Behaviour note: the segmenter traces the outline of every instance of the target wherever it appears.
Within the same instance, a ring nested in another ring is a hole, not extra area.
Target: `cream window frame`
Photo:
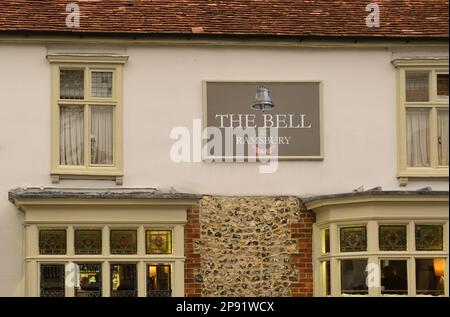
[[[397,177],[401,186],[406,186],[409,178],[448,178],[449,174],[449,166],[438,166],[437,110],[442,108],[449,109],[449,99],[438,98],[437,91],[437,74],[448,74],[448,58],[429,58],[427,59],[398,59],[393,61],[393,65],[396,67],[397,87]],[[406,108],[430,108],[430,167],[409,167],[407,164],[406,119]],[[429,102],[406,102],[405,75],[407,71],[425,71],[429,72]]]
[[[52,91],[51,132],[51,177],[53,183],[58,183],[60,179],[113,179],[119,185],[123,183],[123,67],[129,56],[117,55],[73,54],[48,54],[47,58],[51,65]],[[60,108],[64,105],[79,105],[84,107],[84,165],[74,166],[60,164],[59,130],[60,118]],[[113,106],[113,164],[91,164],[90,118],[92,106]],[[84,70],[84,99],[60,99],[60,73],[61,69],[77,69]],[[112,97],[92,97],[91,85],[92,71],[104,71],[113,73]]]

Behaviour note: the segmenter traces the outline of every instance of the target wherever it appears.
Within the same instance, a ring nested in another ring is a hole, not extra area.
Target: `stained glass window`
[[[95,97],[103,97],[111,98],[112,96],[112,72],[100,72],[94,71],[96,72],[92,72],[92,96]]]
[[[171,297],[171,269],[170,265],[163,264],[159,264],[155,265],[147,265],[147,297]]]
[[[434,258],[436,259],[416,259],[416,293],[419,295],[430,295],[435,296],[444,295],[444,285],[445,263],[445,259]]]
[[[85,264],[78,264],[79,272],[79,285],[75,289],[75,297],[101,297],[102,293],[101,268],[101,264],[97,263],[89,263]]]
[[[366,251],[367,247],[367,243],[366,228],[365,226],[360,226],[356,227],[344,227],[340,228],[340,252],[349,252]]]
[[[39,230],[39,254],[66,254],[66,230]]]
[[[406,85],[405,83],[406,90],[406,102],[429,102],[429,71],[406,71]]]
[[[385,251],[405,251],[407,247],[406,230],[406,225],[379,225],[379,249]]]
[[[341,260],[341,290],[343,294],[354,295],[368,295],[368,287],[366,282],[367,274],[366,268],[367,264],[367,259],[353,259],[351,260]]]
[[[110,230],[110,246],[111,254],[137,254],[137,234],[136,230]]]
[[[421,251],[438,251],[443,250],[443,229],[442,225],[416,225],[415,229],[416,237],[416,250]]]
[[[84,99],[84,70],[60,70],[60,99]]]
[[[168,254],[172,253],[172,230],[146,230],[146,249],[147,247],[146,254]]]
[[[101,254],[102,250],[102,234],[101,230],[75,230],[75,254]]]
[[[121,264],[111,264],[111,297],[137,297],[137,273],[136,264],[130,264],[125,263]]]
[[[64,264],[41,264],[40,269],[40,297],[65,297],[65,268]]]

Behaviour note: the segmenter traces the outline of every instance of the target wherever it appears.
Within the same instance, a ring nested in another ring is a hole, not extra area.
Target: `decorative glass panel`
[[[419,295],[430,295],[435,296],[444,295],[444,282],[445,260],[436,258],[434,259],[416,259],[416,293]]]
[[[407,137],[406,135],[407,147],[407,165],[411,167],[430,167],[430,130],[429,109],[410,108],[406,110],[406,129]]]
[[[438,115],[438,164],[441,166],[449,166],[449,109],[439,109],[437,113]]]
[[[367,273],[366,268],[367,264],[367,260],[358,259],[356,260],[341,260],[341,288],[342,294],[349,295],[368,295],[368,288],[366,283]]]
[[[365,225],[360,227],[344,227],[340,228],[340,252],[349,252],[366,251],[367,247],[366,229]]]
[[[379,225],[379,249],[385,251],[402,251],[406,250],[407,246],[406,231],[406,226],[402,225]]]
[[[171,265],[165,265],[159,264],[157,265],[147,265],[147,297],[171,297]]]
[[[137,273],[136,264],[111,264],[111,297],[137,297]]]
[[[110,242],[111,254],[136,254],[137,250],[137,234],[136,230],[110,230]]]
[[[60,70],[60,99],[84,99],[84,70]]]
[[[60,106],[60,137],[59,141],[60,145],[60,165],[84,165],[84,106]]]
[[[65,264],[40,264],[40,297],[65,297]]]
[[[448,99],[449,97],[449,75],[447,74],[438,74],[437,77],[437,94],[439,99]]]
[[[114,110],[113,106],[91,106],[91,164],[113,164],[113,110]]]
[[[416,225],[416,250],[421,251],[439,251],[443,250],[443,229],[442,225]]]
[[[101,268],[101,264],[97,263],[89,263],[85,264],[78,264],[79,272],[79,285],[75,289],[75,297],[101,297],[102,293]]]
[[[75,230],[75,254],[101,254],[102,250],[102,234],[101,230]]]
[[[66,230],[39,230],[39,254],[66,254]]]
[[[407,260],[381,260],[381,294],[386,295],[407,295],[408,291],[407,276]]]
[[[407,71],[406,74],[406,102],[429,102],[429,72],[425,72]]]
[[[147,254],[168,254],[172,253],[172,230],[146,230],[146,240]]]
[[[92,72],[92,96],[95,97],[102,97],[111,98],[112,96],[112,72]]]

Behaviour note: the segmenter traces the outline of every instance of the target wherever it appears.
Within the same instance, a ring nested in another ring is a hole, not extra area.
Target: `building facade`
[[[448,30],[448,2],[413,1],[412,8],[402,1],[378,2],[380,25],[369,27],[365,1],[327,5],[298,1],[296,5],[273,0],[263,4],[207,1],[174,1],[170,4],[120,1],[76,2],[73,11],[64,0],[32,2],[3,1],[0,5],[0,88],[3,106],[0,118],[0,192],[0,248],[2,252],[0,296],[115,296],[449,296],[448,247]],[[281,155],[273,172],[260,172],[267,163],[232,160],[206,160],[201,146],[202,130],[218,112],[238,125],[262,118],[280,126],[278,140],[291,139],[291,145],[277,144]],[[245,100],[245,117],[234,108],[247,84],[253,93]],[[256,87],[269,87],[270,95],[255,95],[261,109],[250,108]],[[256,21],[284,12],[281,17],[266,24]],[[269,104],[274,110],[259,111]],[[209,83],[224,84],[211,89]],[[349,12],[345,19],[338,12]]]

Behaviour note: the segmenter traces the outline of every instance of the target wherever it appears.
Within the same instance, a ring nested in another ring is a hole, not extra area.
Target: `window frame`
[[[46,55],[51,65],[52,98],[51,133],[51,177],[53,183],[58,183],[60,179],[106,179],[115,180],[118,185],[123,183],[123,72],[123,65],[128,61],[128,56],[118,55],[58,54]],[[84,165],[60,165],[60,107],[65,105],[76,105],[83,106],[84,120]],[[91,141],[90,137],[91,123],[91,111],[94,106],[113,106],[113,164],[91,164]],[[76,69],[84,70],[84,99],[60,99],[60,70],[71,70]],[[97,71],[112,72],[112,97],[92,97],[92,73]]]
[[[408,178],[448,178],[449,174],[449,166],[439,166],[438,161],[437,113],[440,108],[449,109],[449,99],[444,99],[438,98],[437,91],[437,74],[449,74],[448,63],[448,59],[440,58],[434,58],[432,59],[397,59],[392,62],[397,69],[397,152],[397,175],[400,185],[406,185],[408,182]],[[409,167],[407,164],[406,117],[406,108],[426,108],[430,110],[430,167]],[[406,80],[405,75],[407,71],[425,71],[429,72],[429,102],[406,102]]]

